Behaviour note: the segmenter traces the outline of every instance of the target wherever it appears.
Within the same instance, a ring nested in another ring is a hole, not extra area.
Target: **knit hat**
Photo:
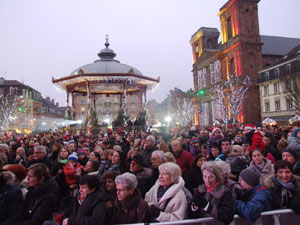
[[[195,138],[191,140],[191,144],[197,144],[198,143],[199,145],[199,139],[197,138]]]
[[[68,161],[73,160],[73,161],[77,162],[78,160],[77,154],[75,152],[73,153],[68,157]]]
[[[15,174],[18,180],[21,181],[25,179],[26,177],[27,170],[26,169],[23,165],[17,164],[12,164],[14,165],[10,165],[5,168],[7,169],[5,170],[10,171]]]
[[[242,180],[243,180],[249,185],[253,187],[255,187],[259,184],[260,176],[259,174],[255,169],[251,168],[246,168],[248,169],[244,169],[240,174],[240,178],[242,178]]]
[[[3,147],[7,152],[9,150],[9,146],[6,144],[0,144],[0,147]]]
[[[78,149],[77,154],[78,155],[85,154],[85,152],[83,148],[79,148],[81,149]]]
[[[142,156],[137,154],[138,155],[134,155],[132,159],[132,161],[134,161],[138,163],[139,165],[143,165],[143,157]]]
[[[244,128],[244,130],[251,129],[249,130],[254,130],[255,128],[256,127],[252,124],[246,124]]]
[[[294,158],[296,161],[298,158],[296,151],[290,148],[284,148],[286,149],[282,150],[282,154],[285,152],[287,152],[291,154]]]
[[[218,129],[221,133],[222,132],[220,128],[216,127],[215,126],[212,130],[212,134],[214,134]]]

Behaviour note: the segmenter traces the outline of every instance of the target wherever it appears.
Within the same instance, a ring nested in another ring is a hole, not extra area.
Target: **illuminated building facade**
[[[288,38],[260,35],[259,31],[258,14],[258,4],[259,0],[229,0],[226,4],[221,7],[219,12],[221,32],[214,28],[201,27],[191,38],[190,43],[192,47],[193,57],[193,69],[194,89],[195,93],[202,89],[206,90],[213,89],[214,85],[227,79],[232,75],[237,76],[249,76],[251,80],[251,84],[247,92],[246,97],[237,117],[237,120],[242,123],[256,123],[261,121],[261,116],[259,90],[258,82],[259,78],[259,71],[266,66],[270,66],[277,61],[292,48],[294,47],[299,39],[293,38]],[[194,124],[204,126],[211,124],[216,120],[220,120],[224,116],[219,103],[223,99],[217,99],[207,93],[203,97],[194,99],[196,111]],[[276,50],[279,43],[282,47],[281,51]],[[221,33],[221,43],[218,43],[218,39]]]

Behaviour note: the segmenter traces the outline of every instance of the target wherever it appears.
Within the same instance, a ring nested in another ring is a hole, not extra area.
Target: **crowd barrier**
[[[264,212],[262,213],[260,218],[254,223],[249,222],[236,215],[235,216],[234,220],[232,221],[230,225],[253,225],[251,224],[258,225],[293,225],[300,224],[300,215],[295,214],[292,210],[288,209],[284,209],[282,210],[276,210]],[[168,222],[160,222],[159,225],[222,225],[224,224],[215,219],[211,217],[208,218],[192,219],[178,221]],[[135,223],[131,225],[139,225],[158,224],[156,223]]]

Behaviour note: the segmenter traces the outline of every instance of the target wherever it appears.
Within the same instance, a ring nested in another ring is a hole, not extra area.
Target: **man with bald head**
[[[15,164],[21,164],[26,167],[26,160],[25,149],[22,147],[18,147],[16,151]]]
[[[181,169],[184,175],[185,174],[187,173],[187,172],[192,166],[194,159],[192,155],[187,151],[182,148],[182,144],[181,144],[180,140],[174,140],[172,143],[172,151],[176,159],[176,163],[178,164]]]

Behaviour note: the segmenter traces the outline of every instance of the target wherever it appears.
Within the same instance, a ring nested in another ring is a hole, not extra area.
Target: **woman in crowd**
[[[50,151],[49,157],[52,162],[57,162],[59,153],[60,153],[62,146],[60,143],[56,142],[52,145],[51,149],[51,153]]]
[[[114,204],[114,207],[112,223],[115,224],[142,223],[148,222],[148,204],[142,199],[140,191],[137,188],[137,180],[136,176],[130,173],[124,173],[124,174],[117,176],[115,180],[117,193],[117,198]]]
[[[157,144],[158,151],[159,150],[160,150],[164,152],[169,152],[170,151],[167,143],[163,142],[161,142]]]
[[[274,165],[267,159],[265,159],[260,149],[254,149],[252,152],[252,160],[249,167],[251,168],[255,168],[260,175],[260,184],[262,185],[264,184],[264,180],[271,175],[275,174],[274,173]]]
[[[202,175],[201,167],[207,160],[206,156],[203,154],[201,153],[197,155],[193,163],[192,167],[188,172],[186,176],[186,186],[192,193],[195,187],[196,188],[200,185],[204,183]]]
[[[181,169],[177,164],[169,162],[159,165],[159,178],[156,182],[154,186],[145,194],[145,199],[148,203],[149,207],[149,215],[152,221],[164,222],[171,221],[176,221],[185,219],[186,216],[187,202],[183,189],[184,185],[184,181],[181,176]]]
[[[217,145],[220,149],[221,145],[221,141],[224,137],[224,135],[222,133],[221,129],[217,127],[213,128],[213,129],[208,141],[208,152],[211,152],[211,149],[212,145]]]
[[[221,169],[217,166],[216,162],[206,162],[202,165],[202,169],[204,184],[200,185],[194,192],[193,200],[191,206],[189,207],[190,217],[194,218],[213,217],[223,223],[229,224],[234,218],[234,208],[235,210],[234,201],[231,191],[223,184],[223,175]]]
[[[25,219],[19,225],[25,224],[24,225],[30,224],[31,225],[41,225],[45,221],[51,219],[53,214],[57,209],[58,204],[57,197],[59,190],[59,188],[55,180],[50,176],[50,172],[48,168],[45,164],[41,163],[37,163],[32,165],[28,169],[28,173],[27,177],[28,181],[28,191],[26,195],[25,201],[24,214]]]
[[[91,152],[89,158],[91,160],[97,161],[98,163],[99,164],[101,160],[101,157],[99,153],[94,151],[95,152]]]
[[[269,177],[265,181],[265,186],[271,191],[272,195],[272,209],[279,209],[290,208],[299,215],[300,213],[300,177],[293,175],[293,168],[292,164],[284,160],[280,160],[275,163],[275,174]]]
[[[99,162],[95,160],[89,159],[86,165],[83,170],[83,174],[92,175],[97,175],[98,173]]]
[[[106,214],[106,210],[105,203],[103,200],[101,192],[99,190],[99,181],[97,176],[91,175],[85,175],[79,178],[79,195],[72,198],[71,203],[71,213],[70,217],[63,219],[63,225],[103,225],[105,220]]]
[[[208,159],[208,161],[214,161],[221,152],[220,147],[217,145],[213,144],[211,147]]]

